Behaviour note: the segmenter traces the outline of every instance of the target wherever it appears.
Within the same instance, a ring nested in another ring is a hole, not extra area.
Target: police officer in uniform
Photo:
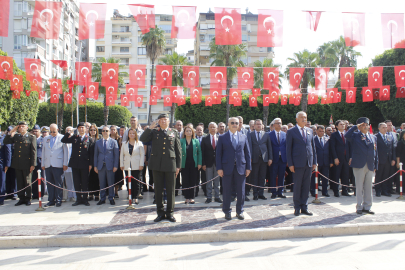
[[[158,116],[158,121],[154,121],[144,132],[139,139],[144,143],[152,141],[152,146],[151,155],[148,164],[153,173],[154,184],[157,208],[157,218],[153,221],[158,222],[166,218],[167,219],[172,222],[176,221],[173,215],[173,211],[175,202],[175,187],[176,177],[180,171],[181,163],[181,146],[177,130],[169,128],[169,118],[167,114],[162,114]],[[163,201],[164,181],[166,182],[167,200],[167,205],[166,216],[165,214]]]
[[[26,121],[20,121],[17,126],[12,129],[10,133],[5,138],[3,142],[6,144],[15,144],[14,146],[15,148],[12,160],[11,167],[15,169],[16,176],[17,180],[17,190],[25,189],[18,193],[19,201],[14,205],[18,206],[24,204],[28,206],[31,205],[31,182],[32,172],[35,168],[37,164],[37,140],[35,136],[28,133],[28,127]],[[17,129],[19,133],[16,134]]]
[[[8,169],[11,165],[11,144],[6,144],[6,146],[3,142],[4,140],[4,136],[1,136],[0,139],[0,205],[4,204],[6,189],[6,173]]]
[[[88,191],[88,179],[90,171],[92,167],[93,161],[93,153],[91,153],[90,149],[93,143],[93,139],[86,135],[86,128],[84,122],[80,122],[77,127],[77,134],[73,135],[67,132],[61,140],[62,143],[72,143],[72,151],[68,167],[72,168],[75,191],[83,192]],[[77,201],[71,206],[76,206],[82,204],[90,206],[89,201],[88,203],[87,193],[77,193]]]
[[[41,169],[42,155],[42,149],[44,136],[42,135],[41,137],[41,133],[49,132],[48,127],[42,127],[41,131],[38,124],[35,124],[33,129],[32,131],[33,135],[35,135],[37,139],[37,165],[34,170],[32,174],[32,182],[38,179],[38,170],[41,170],[41,177],[45,179],[45,172]],[[38,199],[38,185],[36,182],[32,187],[32,199]],[[44,197],[45,191],[45,181],[41,181],[41,197]]]

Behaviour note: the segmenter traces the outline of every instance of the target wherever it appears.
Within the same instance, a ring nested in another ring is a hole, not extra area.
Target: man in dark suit
[[[316,151],[314,141],[314,137],[311,129],[305,127],[307,120],[307,113],[301,111],[296,114],[296,119],[297,125],[287,131],[287,144],[286,148],[287,152],[287,161],[290,169],[293,174],[294,185],[293,198],[295,212],[294,213],[295,216],[300,216],[300,210],[302,214],[313,215],[313,213],[308,210],[308,201],[311,178],[312,171],[316,168],[317,160]]]
[[[204,127],[203,123],[200,123],[196,128],[196,133],[195,131],[196,137],[196,139],[198,139],[201,146],[202,139],[207,136],[204,133]],[[199,179],[197,184],[201,184],[201,183],[205,182],[206,178],[206,172],[202,169],[201,168],[198,172]],[[207,192],[206,185],[202,185],[202,189],[204,193],[204,196],[207,196]],[[198,197],[199,189],[199,187],[198,186],[195,190],[195,197]]]
[[[349,161],[351,154],[350,142],[347,142],[344,136],[345,134],[345,124],[343,120],[337,120],[335,124],[338,130],[331,135],[330,144],[330,153],[332,156],[334,163],[334,174],[331,179],[338,183],[340,179],[342,185],[342,196],[350,196],[348,192],[349,178]],[[339,197],[339,185],[331,182],[331,188],[333,189],[335,197]]]
[[[169,128],[169,116],[166,114],[160,114],[158,117],[158,121],[155,121],[144,131],[139,140],[145,143],[152,142],[152,147],[148,165],[153,173],[154,186],[157,209],[157,218],[153,221],[158,222],[166,218],[171,222],[177,222],[173,215],[175,200],[175,185],[176,177],[180,170],[181,164],[181,149],[180,140],[178,136],[177,130]],[[163,196],[164,187],[166,188],[167,196],[167,208],[164,212]],[[156,127],[158,123],[160,127]]]
[[[317,159],[318,165],[318,170],[323,176],[319,175],[318,180],[322,185],[322,195],[326,197],[331,197],[328,193],[328,180],[325,178],[329,178],[329,168],[333,166],[333,162],[329,154],[330,142],[329,138],[325,136],[325,127],[322,125],[317,125],[317,135],[314,139],[316,150]],[[311,185],[310,192],[313,197],[315,197],[315,174],[312,174],[311,181]]]
[[[390,172],[391,168],[395,166],[396,155],[395,146],[395,142],[392,137],[387,134],[387,124],[383,122],[378,125],[379,132],[376,136],[377,140],[378,158],[379,162],[375,177],[375,186],[376,196],[380,197],[381,195],[391,197],[391,184],[392,182],[388,180],[384,182],[380,183],[381,181],[386,179],[390,176]]]
[[[282,121],[280,118],[275,118],[272,122],[275,129],[269,133],[272,145],[273,158],[273,162],[270,168],[269,166],[270,174],[269,185],[273,187],[277,186],[284,186],[284,180],[286,169],[287,160],[286,151],[286,132],[281,131]],[[283,193],[284,189],[285,188],[281,187],[277,189],[275,188],[269,189],[272,193],[271,199],[278,197],[282,198],[287,198]],[[276,179],[278,176],[278,181],[276,184]]]
[[[394,148],[396,149],[398,141],[397,135],[398,135],[393,129],[394,127],[391,120],[386,120],[384,121],[387,125],[387,138],[388,138],[393,141]],[[399,194],[399,174],[397,174],[389,180],[388,181],[387,186],[390,194],[396,194],[396,192],[393,188],[393,184],[396,188]],[[390,170],[389,175],[393,175],[397,170],[396,166],[395,165],[390,167]]]
[[[93,139],[86,135],[86,127],[84,122],[80,122],[77,127],[77,131],[78,131],[76,135],[72,135],[67,132],[61,140],[62,143],[71,143],[72,150],[70,159],[68,167],[72,168],[74,186],[76,191],[84,192],[88,191],[88,180],[89,174],[91,170],[94,158],[93,153],[90,153],[90,149],[93,143]],[[76,202],[71,205],[76,206],[82,204],[90,206],[87,196],[88,193],[77,193],[77,198]]]
[[[355,178],[356,194],[357,203],[356,208],[356,213],[361,215],[362,213],[373,214],[375,213],[370,210],[372,205],[372,181],[376,168],[378,168],[378,162],[377,145],[375,136],[369,133],[370,128],[369,119],[365,117],[360,117],[356,123],[357,125],[352,127],[346,134],[345,137],[351,144],[353,148],[352,157],[349,162],[350,166],[352,167]]]
[[[246,135],[241,134],[238,130],[239,120],[235,117],[231,117],[228,121],[229,131],[219,137],[216,152],[216,163],[218,174],[223,180],[223,200],[224,200],[222,209],[227,220],[231,220],[231,199],[232,185],[234,184],[236,188],[237,197],[236,214],[239,220],[244,220],[243,209],[245,198],[245,185],[246,177],[250,174],[251,168],[251,160],[250,151]]]
[[[253,187],[253,200],[259,200],[257,199],[268,200],[264,195],[264,190],[267,166],[271,166],[273,158],[272,145],[270,139],[269,133],[262,131],[262,119],[255,119],[254,126],[255,130],[250,132],[247,137],[248,137],[249,144],[251,152],[252,168],[252,172],[250,176],[252,181],[252,185],[263,187],[261,188]]]

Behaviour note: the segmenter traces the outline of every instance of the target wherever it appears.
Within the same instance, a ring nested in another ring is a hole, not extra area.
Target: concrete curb
[[[123,234],[104,234],[82,235],[60,235],[38,236],[22,236],[0,237],[0,249],[19,248],[61,247],[105,246],[145,245],[160,244],[204,243],[213,242],[248,241],[294,238],[322,237],[346,235],[356,235],[386,233],[400,233],[405,232],[405,222],[387,223],[373,223],[351,224],[316,226],[306,226],[275,228],[267,228],[236,230],[196,231],[173,233],[145,233]]]

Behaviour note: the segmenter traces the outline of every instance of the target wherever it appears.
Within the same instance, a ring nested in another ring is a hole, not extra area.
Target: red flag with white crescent
[[[342,67],[341,69],[340,67],[340,72],[341,88],[344,89],[354,87],[354,76],[355,68],[353,67]]]
[[[234,92],[234,95],[230,95],[229,98],[229,104],[235,104],[236,100],[239,100],[243,97],[236,92]]]
[[[384,86],[380,88],[379,95],[379,100],[381,101],[385,101],[390,100],[390,86],[388,85],[389,86]]]
[[[279,100],[279,89],[272,89],[274,90],[269,90],[270,102],[270,103],[275,104],[277,104]]]
[[[242,91],[241,89],[231,88],[229,91],[229,96],[241,95],[242,94],[241,90]]]
[[[254,78],[253,67],[238,67],[237,70],[238,84],[238,88],[241,89],[245,90],[248,89],[252,89],[254,84]]]
[[[130,82],[128,82],[132,85],[137,86],[137,88],[145,88],[146,70],[146,65],[129,64],[129,74]]]
[[[67,92],[65,92],[64,95],[64,103],[68,104],[72,104],[72,102],[73,98],[71,93]]]
[[[104,38],[105,22],[106,17],[106,13],[107,3],[80,3],[79,22],[79,40],[90,39],[100,39]]]
[[[183,81],[184,87],[188,88],[192,88],[193,87],[198,86],[199,82],[199,67],[197,66],[183,66]]]
[[[129,95],[137,95],[138,93],[138,88],[137,90],[136,86],[128,84],[126,86],[126,94]]]
[[[315,68],[315,89],[318,90],[326,90],[328,82],[328,76],[330,68]]]
[[[151,87],[151,95],[155,96],[157,99],[161,99],[161,87],[155,85]]]
[[[216,45],[236,45],[242,43],[241,18],[241,10],[237,8],[215,8],[215,39]]]
[[[24,62],[26,74],[27,79],[31,81],[35,78],[40,78],[41,76],[41,60],[39,59],[24,58]]]
[[[157,100],[158,98],[156,96],[152,95],[150,95],[149,100],[149,105],[157,105]]]
[[[210,67],[210,88],[212,89],[221,90],[225,90],[227,87],[227,68],[225,67]]]
[[[384,48],[405,48],[404,20],[404,13],[381,13],[381,24],[382,30],[383,44]]]
[[[62,83],[61,79],[49,79],[49,83],[50,89],[51,94],[62,94],[63,90],[62,89]]]
[[[322,11],[303,11],[306,12],[306,24],[307,28],[315,32],[317,31],[317,28],[321,17]]]
[[[256,96],[260,96],[261,94],[261,89],[259,88],[252,88],[252,95]]]
[[[78,96],[79,101],[79,105],[85,105],[86,103],[86,99],[87,101],[86,97],[86,93],[79,93]]]
[[[281,96],[280,94],[281,105],[287,105],[288,98],[288,94],[282,94]]]
[[[213,102],[213,98],[209,95],[205,97],[205,106],[212,106]]]
[[[297,93],[293,92],[294,93],[290,93],[289,98],[289,104],[292,105],[290,104],[295,104],[295,101]]]
[[[164,95],[163,97],[164,107],[168,107],[172,106],[172,99],[171,95]]]
[[[143,99],[143,95],[136,95],[134,102],[135,106],[140,108],[141,106],[142,108]]]
[[[342,14],[343,20],[343,26],[345,42],[346,46],[349,47],[361,46],[365,46],[365,13],[347,13],[343,12]]]
[[[295,106],[299,106],[301,102],[302,96],[301,92],[300,94],[299,92],[297,95],[296,93],[294,104]]]
[[[371,88],[367,87],[362,87],[363,102],[369,102],[373,101],[373,92]]]
[[[259,9],[258,14],[257,47],[283,47],[283,11],[279,10]]]
[[[104,86],[113,85],[118,84],[118,78],[119,64],[117,63],[102,63],[102,74],[101,85]]]
[[[338,91],[337,91],[335,96],[334,103],[340,103],[341,101],[342,93]]]
[[[172,102],[177,103],[177,98],[180,96],[184,95],[184,92],[182,87],[176,86],[172,86],[174,87],[169,87],[170,91],[170,95],[172,98]]]
[[[4,56],[0,56],[0,79],[6,80],[10,80],[12,78],[13,72],[13,59],[12,57]]]
[[[395,76],[395,80],[396,86],[397,88],[404,87],[405,87],[405,66],[403,65],[401,66],[395,66],[394,68]]]
[[[39,91],[38,93],[38,97],[40,100],[44,100],[46,93],[45,91]]]
[[[59,103],[59,94],[53,93],[55,94],[51,94],[50,97],[50,103]]]
[[[220,96],[212,96],[213,100],[212,103],[217,105],[221,104],[222,98],[225,96],[221,95],[218,95]]]
[[[42,78],[40,77],[38,77],[30,81],[31,91],[34,91],[39,92],[42,88]]]
[[[12,80],[10,80],[10,90],[15,91],[23,91],[23,75],[14,75],[13,73]]]
[[[202,88],[198,87],[192,87],[194,88],[190,88],[190,96],[193,97],[201,97],[202,95]]]
[[[397,98],[405,98],[405,86],[399,88],[397,88],[396,97]]]
[[[114,106],[115,104],[115,100],[117,99],[117,95],[111,95],[107,94],[106,97],[106,106]]]
[[[313,105],[318,103],[318,95],[316,91],[312,91],[314,92],[309,92],[308,95],[308,103],[309,105]]]
[[[29,97],[31,93],[31,90],[25,90],[25,93],[27,97]]]
[[[269,106],[270,102],[270,95],[263,95],[263,106]]]
[[[68,65],[66,60],[52,60],[50,61],[64,70],[67,70],[68,69]]]
[[[59,39],[59,33],[60,29],[61,21],[62,2],[46,1],[35,1],[35,7],[32,20],[31,32],[30,36],[45,39]]]
[[[264,67],[263,70],[263,87],[266,89],[273,89],[278,88],[279,84],[279,71],[278,67]]]
[[[336,97],[337,91],[338,93],[338,88],[331,88],[327,89],[328,100],[328,104],[330,104],[335,103]]]
[[[232,104],[235,106],[241,106],[242,104],[242,96],[235,96]]]
[[[356,94],[357,88],[355,87],[351,87],[353,88],[347,88],[346,91],[346,103],[356,103]]]
[[[370,67],[368,70],[368,87],[373,88],[378,88],[382,87],[383,83],[382,79],[383,75],[383,67]]]
[[[0,28],[0,36],[4,37],[8,37],[9,16],[10,12],[10,0],[0,0],[0,7],[1,11],[0,22],[1,27]]]
[[[15,90],[13,91],[12,92],[12,99],[20,99],[20,95],[21,91]]]
[[[96,100],[98,99],[99,89],[99,83],[97,82],[90,82],[87,86],[87,98],[96,99]]]
[[[257,107],[257,96],[251,95],[249,97],[249,106],[252,107]]]
[[[290,81],[290,86],[291,90],[295,90],[300,88],[300,85],[305,68],[290,68],[290,75],[289,73]]]
[[[156,68],[156,83],[159,87],[164,88],[171,87],[172,85],[172,71],[173,67],[170,65],[157,65]]]
[[[113,95],[117,96],[118,88],[118,84],[116,85],[111,85],[105,86],[105,90],[107,95]]]
[[[321,99],[321,103],[322,105],[329,104],[329,99],[327,93],[326,93],[322,95]]]
[[[178,106],[185,105],[186,101],[186,99],[184,95],[180,95],[182,96],[178,96],[176,100],[176,102]]]
[[[129,106],[129,97],[128,99],[127,95],[122,94],[120,99],[121,101],[121,106],[125,106],[125,107]]]
[[[171,38],[186,39],[195,39],[196,33],[196,6],[173,6],[172,28],[171,33]]]
[[[140,29],[141,29],[142,34],[145,34],[149,32],[151,28],[155,28],[155,10],[154,5],[140,4],[128,4],[128,7],[136,20]]]
[[[92,72],[92,63],[90,62],[76,62],[75,64],[76,76],[76,80],[78,85],[80,85],[84,86],[91,82]]]
[[[190,101],[192,105],[199,104],[201,103],[201,96],[193,95],[192,97],[191,95]]]
[[[377,88],[373,89],[373,100],[379,100],[380,92],[380,88]]]

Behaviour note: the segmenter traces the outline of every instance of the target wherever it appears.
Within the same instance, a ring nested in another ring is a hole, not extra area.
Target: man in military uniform
[[[174,129],[169,128],[169,118],[167,114],[162,114],[158,116],[158,121],[154,121],[144,132],[139,139],[144,143],[152,141],[152,146],[151,155],[148,164],[153,173],[154,185],[157,208],[157,218],[153,221],[158,222],[166,218],[173,223],[177,220],[173,217],[173,212],[175,200],[175,180],[180,170],[181,164],[181,147],[178,132]],[[164,181],[166,182],[167,203],[166,216],[165,214],[163,201]],[[159,127],[156,126],[158,122]]]
[[[32,182],[38,179],[38,170],[41,170],[41,177],[45,179],[45,172],[41,169],[42,155],[42,150],[44,135],[41,136],[41,133],[44,134],[48,133],[47,127],[42,127],[41,131],[40,128],[38,124],[35,124],[33,129],[32,132],[35,137],[36,135],[37,141],[37,165],[34,170],[32,174]],[[38,199],[38,185],[36,182],[32,187],[32,199]],[[45,193],[45,181],[41,181],[41,195],[42,199]]]
[[[84,122],[80,122],[77,127],[77,135],[72,135],[67,132],[61,140],[62,143],[72,143],[72,151],[68,167],[72,168],[75,191],[82,192],[88,191],[88,180],[89,174],[91,170],[93,162],[93,155],[90,151],[90,146],[94,143],[92,139],[86,133],[86,128]],[[77,201],[71,206],[76,206],[82,204],[90,206],[89,201],[88,203],[87,193],[77,193]]]
[[[8,169],[11,165],[11,152],[11,144],[3,144],[4,136],[1,136],[0,139],[0,205],[4,204],[6,189],[6,174]]]
[[[31,205],[31,188],[30,186],[31,182],[32,172],[35,168],[37,164],[37,140],[35,136],[28,133],[28,127],[26,121],[20,121],[17,126],[12,129],[10,133],[5,137],[3,142],[6,144],[14,144],[15,149],[13,155],[11,167],[15,169],[16,176],[17,180],[17,189],[22,191],[18,192],[19,201],[14,205],[18,206],[24,204],[28,206]],[[19,133],[16,134],[17,129]]]

